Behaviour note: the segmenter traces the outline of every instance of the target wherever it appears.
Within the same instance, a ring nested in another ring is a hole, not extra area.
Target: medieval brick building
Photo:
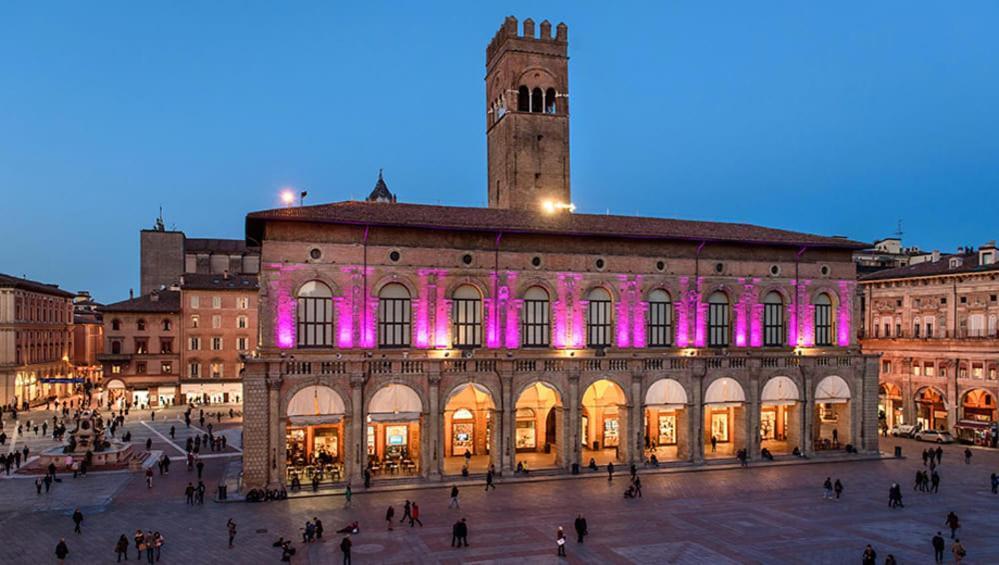
[[[860,354],[854,328],[856,270],[851,254],[865,245],[848,240],[740,224],[572,213],[569,182],[567,68],[568,28],[543,22],[537,36],[533,22],[508,18],[487,49],[488,209],[398,203],[382,179],[369,200],[261,211],[247,215],[246,244],[261,249],[258,355],[248,360],[245,374],[244,483],[249,488],[303,481],[320,472],[323,481],[359,480],[367,468],[376,480],[409,475],[431,479],[494,468],[508,474],[519,466],[566,472],[577,464],[658,460],[665,464],[693,465],[745,451],[752,460],[765,449],[777,455],[799,451],[818,455],[852,446],[863,453],[877,451],[877,357]]]

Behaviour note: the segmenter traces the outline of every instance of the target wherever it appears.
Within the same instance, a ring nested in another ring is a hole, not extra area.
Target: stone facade
[[[903,423],[953,431],[957,425],[984,428],[997,419],[996,400],[999,392],[999,271],[994,244],[989,243],[978,250],[964,249],[955,254],[935,254],[932,260],[923,263],[874,273],[860,280],[864,305],[863,351],[882,355],[880,370],[881,394],[880,410],[884,416],[884,425],[890,427]]]

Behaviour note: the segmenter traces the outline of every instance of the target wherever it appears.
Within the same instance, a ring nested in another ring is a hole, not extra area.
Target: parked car
[[[895,437],[906,437],[910,438],[914,436],[919,430],[916,425],[908,424],[902,424],[895,427],[890,430],[890,434]]]
[[[919,441],[931,442],[940,444],[951,443],[955,441],[952,435],[948,431],[932,430],[924,430],[915,434],[915,439]]]

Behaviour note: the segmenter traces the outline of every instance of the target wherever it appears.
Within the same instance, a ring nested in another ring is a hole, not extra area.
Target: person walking
[[[952,545],[951,550],[954,560],[955,564],[960,564],[966,555],[966,551],[959,539],[955,539]]]
[[[423,525],[420,519],[420,510],[418,505],[414,500],[411,507],[410,526],[414,528],[414,523],[419,523],[422,529]]]
[[[76,508],[72,515],[72,519],[75,525],[73,532],[79,534],[82,534],[81,525],[84,518],[82,513],[79,508]]]
[[[162,548],[165,542],[165,538],[160,534],[161,533],[157,531],[153,533],[153,545],[155,552],[155,561],[159,563]]]
[[[940,475],[934,470],[932,473],[930,478],[931,486],[928,490],[934,493],[938,493],[940,482]]]
[[[633,481],[632,486],[633,486],[635,495],[639,498],[643,497],[642,496],[642,489],[640,477],[636,474]]]
[[[971,463],[972,453],[970,449],[971,448],[965,448],[964,453],[965,464],[969,464]]]
[[[944,559],[945,541],[940,531],[938,531],[931,541],[934,552],[935,563],[942,564]]]
[[[55,551],[55,554],[59,563],[63,563],[69,553],[68,547],[64,539],[61,538],[57,544]]]
[[[835,498],[839,500],[844,489],[844,487],[840,479],[837,479],[834,484],[833,488],[835,493]]]
[[[562,557],[566,557],[566,551],[565,547],[566,543],[564,532],[563,529],[560,525],[557,529],[556,535],[557,555]]]
[[[491,467],[487,472],[486,477],[486,481],[485,490],[487,491],[491,488],[495,490],[496,488],[494,482],[494,471]]]
[[[314,517],[313,520],[315,535],[317,541],[321,541],[323,536],[324,528],[322,521],[318,517]]]
[[[951,539],[955,539],[957,530],[960,529],[960,524],[958,516],[952,511],[948,513],[944,523],[950,528],[951,532]]]
[[[144,547],[145,536],[141,529],[137,529],[134,535],[134,541],[137,551],[137,560],[141,560]]]
[[[194,497],[195,489],[193,483],[189,482],[185,490],[186,504],[194,506]]]
[[[449,508],[456,508],[460,509],[459,500],[459,491],[456,485],[452,485],[450,493],[450,497]]]
[[[351,508],[352,498],[352,488],[349,480],[346,486],[344,494],[345,499],[344,506],[346,508]]]
[[[152,531],[148,531],[144,537],[144,548],[146,553],[147,561],[150,565],[154,563],[154,556],[155,548],[154,539]]]
[[[351,565],[351,552],[352,542],[349,535],[346,535],[342,540],[340,544],[340,549],[343,555],[343,565]]]
[[[999,477],[996,473],[992,473],[990,477],[991,491],[994,494],[999,494]]]
[[[117,562],[121,562],[123,555],[126,561],[128,560],[127,553],[129,545],[128,539],[125,534],[122,534],[116,543],[115,547],[115,551],[117,555]]]
[[[147,468],[145,472],[145,477],[146,481],[147,489],[151,489],[153,480],[153,472],[151,468]],[[162,465],[160,468],[162,473]]]
[[[937,446],[936,451],[935,450],[937,463],[938,465],[942,463],[942,460],[943,450],[941,446]]]
[[[831,479],[831,477],[827,477],[823,485],[823,499],[827,500],[832,499],[833,495],[833,485]]]
[[[577,534],[577,543],[583,544],[584,540],[584,536],[588,533],[587,528],[587,521],[580,512],[576,518],[574,522],[574,528]]]
[[[196,463],[197,477],[200,481],[202,478],[204,466],[204,465],[203,461],[199,458]]]
[[[614,470],[614,466],[613,462],[609,462],[607,467],[608,475],[608,482],[612,481],[613,477]]]
[[[386,512],[385,518],[387,523],[387,529],[391,531],[393,529],[394,513],[395,515],[394,507],[389,506]]]
[[[922,452],[922,459],[924,467],[927,466],[929,455],[928,449],[924,449]]]
[[[867,544],[863,553],[862,557],[862,561],[863,565],[876,565],[877,556],[876,552],[870,544]]]
[[[229,518],[226,525],[227,529],[228,537],[228,548],[233,548],[234,544],[234,540],[236,536],[237,532],[237,526],[235,522],[230,518]]]
[[[468,545],[467,539],[468,529],[466,519],[463,517],[452,526],[452,547],[462,547],[462,543],[466,548]]]
[[[399,523],[403,523],[407,520],[411,520],[411,502],[408,500],[406,500],[404,506],[404,512],[402,517]]]

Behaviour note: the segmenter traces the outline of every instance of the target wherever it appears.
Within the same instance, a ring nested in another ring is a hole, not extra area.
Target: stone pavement
[[[51,562],[58,537],[66,537],[71,553],[67,563],[103,563],[112,561],[114,542],[122,532],[129,536],[138,528],[159,530],[166,538],[161,563],[279,563],[280,553],[270,545],[280,536],[295,538],[299,551],[293,563],[339,563],[339,536],[332,532],[350,521],[359,520],[362,532],[354,537],[354,563],[649,563],[716,564],[739,563],[857,563],[866,542],[877,548],[880,564],[889,552],[901,563],[932,563],[929,539],[937,531],[945,531],[944,518],[950,509],[958,513],[964,526],[959,535],[969,551],[966,563],[999,563],[999,539],[994,529],[999,497],[989,492],[989,472],[999,472],[999,452],[977,449],[971,465],[963,464],[962,446],[945,446],[940,495],[916,493],[911,490],[913,474],[923,465],[917,454],[926,444],[888,438],[881,446],[885,451],[902,444],[907,459],[657,474],[643,476],[643,499],[623,500],[627,477],[622,475],[609,484],[604,475],[568,480],[498,485],[497,491],[484,492],[481,486],[461,486],[461,510],[448,509],[447,487],[401,492],[355,493],[353,509],[344,509],[342,497],[326,496],[257,504],[235,503],[186,507],[181,491],[194,474],[175,464],[169,477],[156,477],[153,490],[146,489],[140,475],[98,475],[58,484],[48,498],[36,496],[29,480],[0,481],[0,562]],[[411,496],[420,503],[424,527],[409,528],[396,523],[394,531],[386,531],[384,517],[386,506],[394,504],[398,521],[404,499]],[[300,542],[302,525],[315,515],[323,520],[327,533],[324,542],[303,546]],[[450,524],[464,515],[470,524],[469,549],[450,548]],[[827,475],[845,482],[843,500],[822,501],[821,485]],[[581,546],[570,532],[576,512],[584,512],[592,533]],[[893,480],[903,485],[905,509],[888,509],[887,488]],[[570,537],[567,560],[556,558],[555,527],[563,526]],[[221,475],[226,459],[208,460],[206,482],[210,490]],[[227,550],[225,522],[231,516],[238,524],[237,548]],[[78,505],[86,516],[82,535],[72,534],[71,512]]]

